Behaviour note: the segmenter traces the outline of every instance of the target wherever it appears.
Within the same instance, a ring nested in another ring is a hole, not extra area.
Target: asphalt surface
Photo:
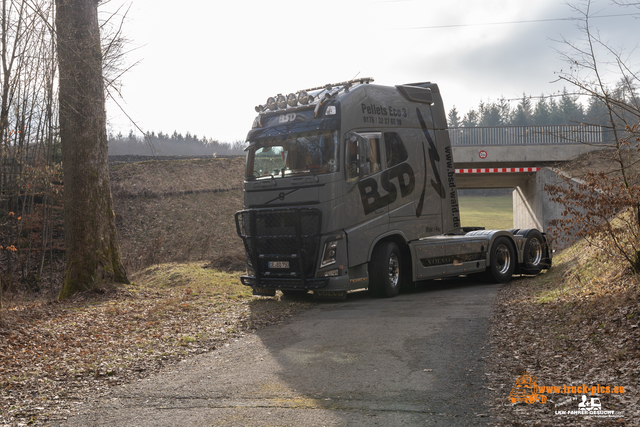
[[[114,389],[111,395],[96,403],[84,413],[68,420],[67,425],[82,426],[417,426],[481,426],[490,424],[484,368],[489,349],[486,344],[492,304],[499,286],[454,280],[437,282],[419,291],[389,299],[371,299],[366,292],[351,293],[345,302],[323,302],[286,323],[270,327],[231,343],[219,350],[192,358],[151,378]]]

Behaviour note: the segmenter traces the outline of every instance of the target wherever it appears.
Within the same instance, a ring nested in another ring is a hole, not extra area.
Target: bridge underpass
[[[552,200],[544,189],[545,184],[557,184],[563,182],[553,166],[570,160],[584,153],[605,148],[607,145],[604,141],[602,129],[598,126],[528,126],[526,127],[502,127],[450,128],[449,133],[452,144],[454,163],[456,170],[456,182],[458,189],[513,189],[513,228],[536,228],[547,231],[551,220],[559,218],[563,208]]]

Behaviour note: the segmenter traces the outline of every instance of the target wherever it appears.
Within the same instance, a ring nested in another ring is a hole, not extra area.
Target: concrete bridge
[[[449,133],[453,148],[453,153],[456,170],[456,182],[459,189],[474,189],[505,188],[514,189],[513,202],[514,228],[536,228],[547,231],[550,220],[560,217],[561,206],[551,201],[544,189],[544,184],[556,184],[562,181],[552,167],[559,163],[568,161],[586,152],[603,149],[607,146],[607,135],[600,126],[584,125],[566,125],[564,126],[528,126],[449,128]]]

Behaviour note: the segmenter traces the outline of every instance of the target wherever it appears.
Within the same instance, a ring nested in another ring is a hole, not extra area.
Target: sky
[[[480,102],[522,98],[523,93],[536,96],[560,93],[567,83],[557,81],[559,72],[569,68],[559,53],[568,49],[560,40],[578,41],[581,35],[577,27],[580,15],[565,2],[556,0],[324,0],[320,2],[301,0],[237,0],[224,2],[205,0],[109,0],[98,9],[103,18],[123,5],[118,14],[130,8],[123,22],[124,35],[130,40],[127,64],[138,63],[122,77],[121,97],[107,103],[110,132],[127,134],[134,127],[130,118],[145,132],[186,133],[225,142],[244,140],[256,115],[254,106],[265,103],[268,97],[359,77],[373,77],[376,84],[391,85],[427,81],[438,83],[447,112],[455,106],[461,118],[470,108],[476,108]],[[630,53],[629,62],[634,66],[640,64],[635,48],[640,41],[640,9],[613,8],[607,0],[593,0],[591,4],[592,22],[602,39],[615,48]],[[584,4],[584,0],[575,0],[572,5]]]

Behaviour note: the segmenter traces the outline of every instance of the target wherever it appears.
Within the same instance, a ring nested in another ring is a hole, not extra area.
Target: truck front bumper
[[[245,275],[240,277],[241,283],[248,286],[277,289],[296,290],[310,290],[323,288],[327,286],[329,282],[329,278],[324,278],[306,279],[302,281],[299,279],[275,278],[267,278],[261,277],[259,283],[254,276]]]
[[[257,284],[255,276],[243,275],[240,278],[242,284],[250,287],[277,290],[313,290],[334,291],[339,292],[362,288],[362,282],[355,284],[351,282],[348,276],[329,277],[305,279],[304,283],[298,279],[262,278],[262,276]]]

